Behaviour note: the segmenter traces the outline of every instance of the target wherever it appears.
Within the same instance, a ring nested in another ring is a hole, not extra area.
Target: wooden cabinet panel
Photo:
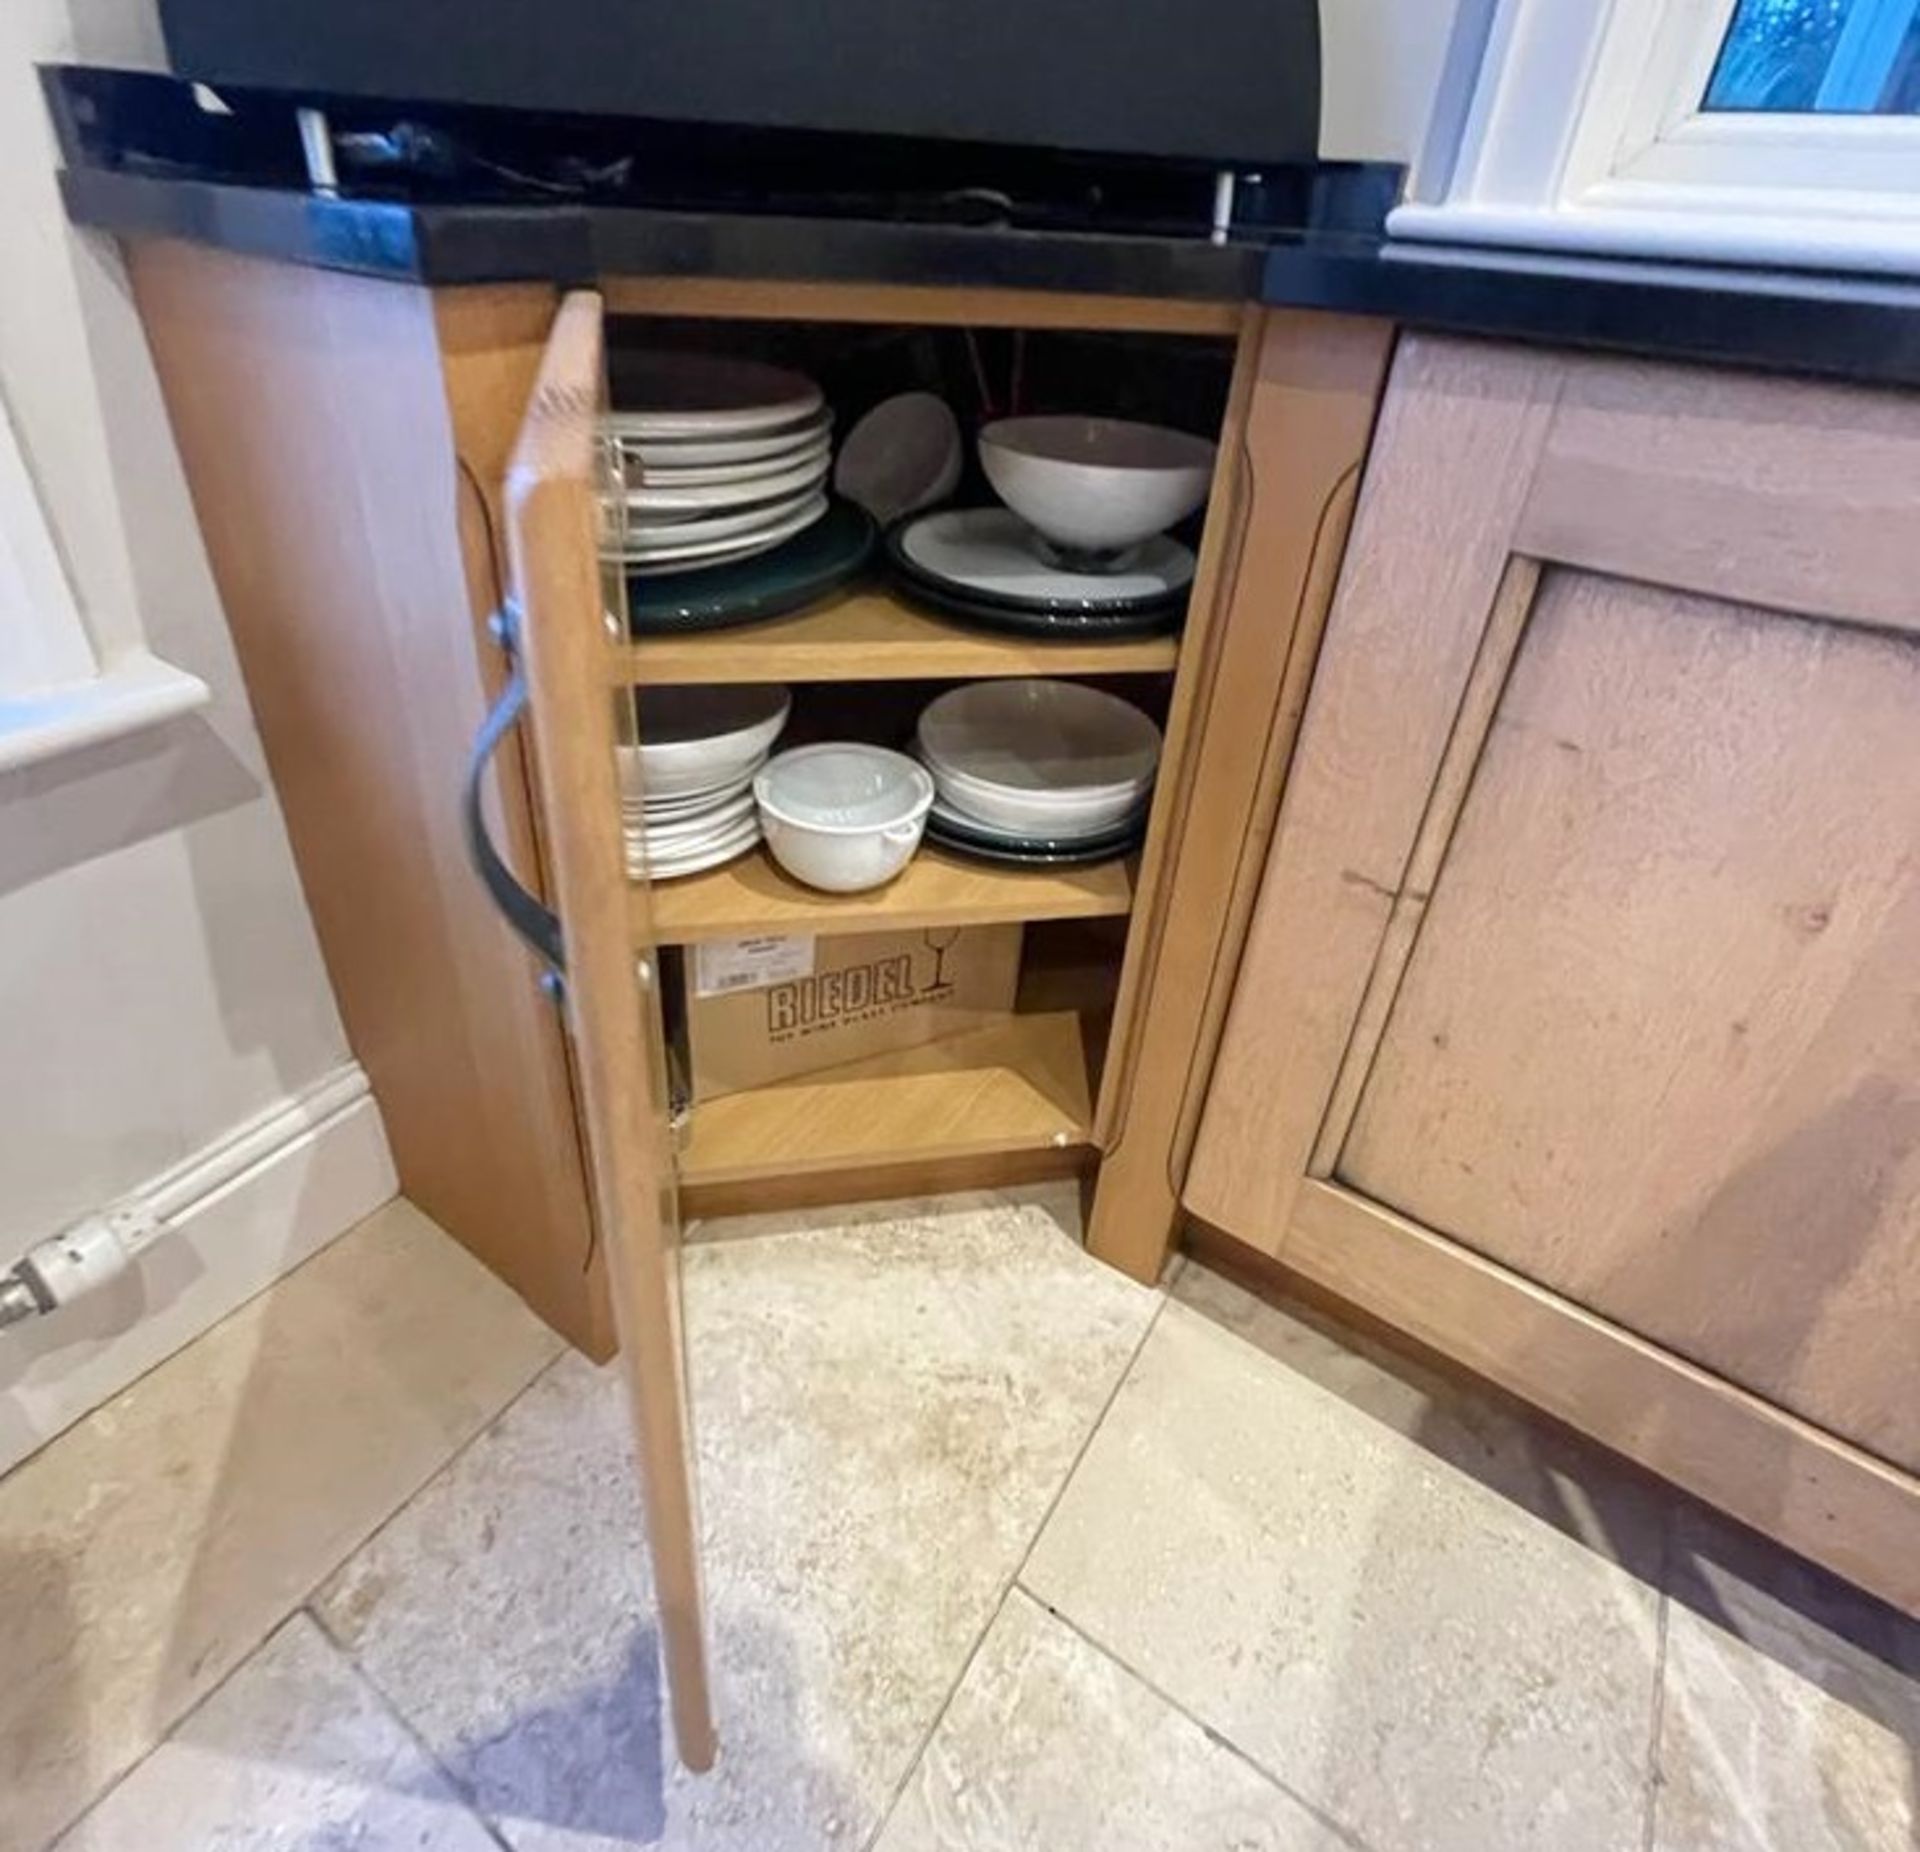
[[[1410,336],[1401,345],[1185,1187],[1188,1210],[1440,1345],[1745,1518],[1913,1608],[1920,1600],[1920,952],[1920,399],[1852,389]]]
[[[695,1771],[709,1768],[716,1754],[686,1409],[678,1262],[679,1227],[664,1072],[651,996],[652,965],[638,969],[629,928],[628,880],[620,834],[615,713],[605,671],[609,590],[598,555],[600,468],[597,421],[604,392],[604,314],[597,294],[575,291],[561,304],[505,480],[506,539],[556,903],[565,951],[564,997],[579,1073],[592,1184],[605,1248],[609,1293],[632,1420],[669,1708],[680,1759]]]
[[[1632,582],[1559,571],[1546,577],[1335,1171],[1340,1181],[1904,1466],[1920,1466],[1920,935],[1920,652],[1911,640],[1778,617]]]
[[[1188,622],[1149,841],[1141,872],[1095,1129],[1103,1156],[1086,1232],[1090,1251],[1146,1281],[1159,1277],[1174,1232],[1180,1189],[1243,941],[1352,515],[1357,479],[1383,386],[1394,334],[1386,322],[1274,309],[1252,324],[1243,340]]]
[[[1285,1228],[1389,914],[1495,598],[1551,415],[1559,374],[1530,354],[1408,337],[1400,346],[1298,748],[1187,1181],[1186,1205],[1272,1252]]]
[[[522,947],[477,896],[459,819],[460,769],[494,689],[493,645],[479,642],[473,600],[489,596],[473,484],[496,480],[532,378],[529,345],[550,318],[548,286],[514,285],[453,294],[156,241],[129,246],[128,270],[321,945],[351,1044],[378,1097],[404,1191],[578,1346],[604,1358],[612,1345],[560,1026]],[[517,864],[533,868],[525,778],[503,774],[495,793]],[[463,484],[462,450],[479,473]]]

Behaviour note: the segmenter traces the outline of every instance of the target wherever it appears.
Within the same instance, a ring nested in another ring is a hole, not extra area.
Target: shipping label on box
[[[778,982],[809,976],[813,973],[815,938],[811,935],[763,935],[707,942],[695,946],[694,997],[703,999],[736,991],[764,988]]]
[[[1018,924],[831,937],[760,935],[752,939],[707,943],[696,948],[686,1007],[692,1093],[696,1102],[964,1032],[1011,1012],[1017,987],[1022,931]]]

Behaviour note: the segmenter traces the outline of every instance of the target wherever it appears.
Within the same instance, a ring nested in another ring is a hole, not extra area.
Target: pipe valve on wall
[[[117,1278],[162,1230],[162,1222],[142,1205],[124,1205],[87,1217],[34,1246],[0,1278],[0,1327],[49,1312]]]

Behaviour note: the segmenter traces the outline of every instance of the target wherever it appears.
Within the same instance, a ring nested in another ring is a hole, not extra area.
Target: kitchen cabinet
[[[1897,1603],[1920,1611],[1920,520],[1920,399],[1914,395],[1410,334],[1401,340],[1182,1191],[1189,1212]]]
[[[1256,856],[1328,601],[1393,335],[1385,324],[1227,303],[995,290],[618,277],[564,296],[544,282],[435,290],[135,239],[127,265],[351,1040],[374,1082],[405,1190],[592,1355],[619,1352],[632,1404],[677,1742],[696,1767],[712,1757],[674,1261],[682,1216],[1078,1176],[1089,1197],[1090,1246],[1146,1278],[1166,1257],[1203,1066],[1251,903]],[[890,339],[919,347],[994,333],[1030,375],[1054,355],[1115,410],[1157,394],[1216,427],[1222,444],[1186,622],[1179,637],[1051,644],[963,629],[909,608],[876,580],[770,622],[723,633],[630,639],[597,553],[595,428],[614,344],[669,337],[753,352],[865,353]],[[1166,717],[1160,777],[1140,857],[1085,869],[990,869],[926,850],[888,887],[845,897],[811,893],[761,853],[674,883],[629,879],[623,852],[615,747],[636,739],[634,689],[679,683],[783,681],[818,724],[907,726],[933,684],[1036,673],[1100,677]],[[843,933],[1014,922],[1027,930],[1014,1013],[962,1037],[674,1109],[664,1061],[669,963],[703,941],[763,932]],[[471,741],[512,674],[525,677],[528,725],[494,757],[487,808],[502,856],[556,925],[536,958],[495,913],[468,863],[460,784]],[[507,613],[518,662],[498,646]]]

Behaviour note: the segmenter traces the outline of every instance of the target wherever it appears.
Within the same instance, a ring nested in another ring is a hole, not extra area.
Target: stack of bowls
[[[658,880],[705,871],[746,853],[762,839],[752,786],[790,712],[790,693],[785,687],[752,685],[645,688],[636,697],[638,745],[619,749],[622,817],[629,873]]]
[[[801,374],[755,361],[691,353],[647,352],[616,356],[612,374],[621,409],[603,414],[602,428],[615,481],[605,535],[606,551],[632,574],[644,576],[707,569],[771,550],[827,514],[833,418],[818,385]]]
[[[1040,678],[968,684],[941,695],[922,712],[916,742],[938,792],[927,823],[927,838],[953,852],[997,863],[1057,865],[1105,861],[1132,851],[1142,838],[1161,745],[1160,731],[1147,716],[1124,700],[1081,684]]]

